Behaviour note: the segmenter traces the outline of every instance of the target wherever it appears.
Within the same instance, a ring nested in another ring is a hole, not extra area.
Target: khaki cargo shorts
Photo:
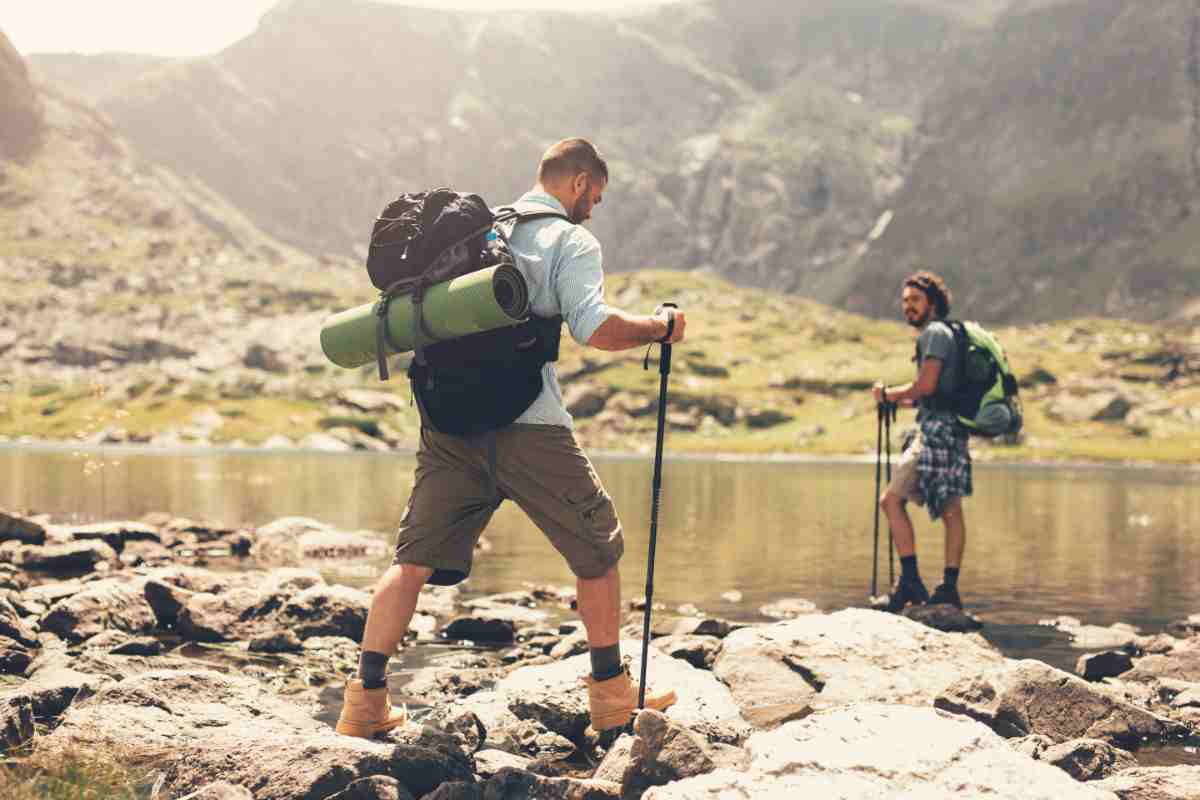
[[[504,499],[512,499],[531,519],[565,558],[574,575],[586,579],[600,577],[620,561],[624,547],[621,526],[612,502],[590,462],[568,428],[544,425],[513,425],[495,432],[495,484],[488,472],[488,436],[461,438],[422,429],[413,490],[401,521],[393,563],[421,565],[435,570],[428,582],[448,586],[464,580],[470,573],[475,546],[488,521]]]
[[[925,497],[920,491],[917,470],[917,461],[923,447],[923,440],[919,429],[912,432],[910,436],[906,437],[906,445],[892,473],[892,479],[887,488],[887,493],[901,498],[906,501],[910,500],[922,507],[925,503]]]

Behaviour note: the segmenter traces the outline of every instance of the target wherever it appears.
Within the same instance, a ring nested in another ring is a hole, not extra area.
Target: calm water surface
[[[976,467],[976,495],[967,504],[968,548],[960,586],[965,603],[988,623],[984,633],[1011,656],[1040,658],[1070,670],[1077,655],[1058,631],[1036,625],[1039,619],[1064,613],[1101,626],[1123,620],[1151,633],[1200,609],[1200,542],[1194,532],[1200,517],[1200,472],[1162,469]],[[872,573],[874,464],[668,459],[665,465],[655,577],[655,599],[673,607],[687,603],[731,619],[758,620],[761,605],[785,597],[805,597],[827,610],[865,603]],[[152,452],[117,448],[83,450],[49,447],[0,447],[0,506],[48,513],[61,520],[90,521],[136,518],[149,511],[165,511],[203,521],[258,525],[283,516],[307,516],[344,529],[371,530],[390,540],[412,485],[413,456],[229,451]],[[527,581],[570,585],[574,580],[555,551],[511,503],[504,504],[485,533],[492,550],[478,556],[468,588],[473,593],[508,591]],[[627,597],[644,593],[652,459],[599,456],[595,463],[623,519],[627,546],[621,575]],[[918,555],[929,588],[941,579],[943,531],[917,508]],[[373,563],[345,564],[325,573],[328,580],[366,585],[386,566],[387,558]],[[888,576],[885,528],[880,555],[880,591]],[[733,589],[742,593],[737,603],[721,597]]]

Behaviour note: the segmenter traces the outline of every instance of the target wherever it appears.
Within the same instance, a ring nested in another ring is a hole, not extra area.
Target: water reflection
[[[977,495],[967,505],[968,548],[960,585],[966,603],[984,616],[1011,653],[1044,650],[1056,664],[1074,657],[1061,639],[1028,627],[1043,617],[1068,614],[1099,625],[1123,620],[1151,630],[1194,612],[1200,581],[1200,544],[1192,533],[1200,512],[1199,474],[1189,471],[979,467],[976,478]],[[665,467],[654,597],[673,607],[687,602],[724,616],[751,618],[762,604],[784,596],[805,597],[828,609],[864,602],[871,578],[874,464],[669,460]],[[413,460],[410,455],[358,455],[229,451],[159,454],[113,448],[83,452],[62,448],[0,448],[0,505],[78,521],[135,518],[151,511],[165,511],[199,520],[255,525],[283,516],[306,515],[345,529],[369,529],[389,539],[411,488]],[[481,593],[511,589],[523,582],[571,583],[573,579],[554,550],[514,506],[505,503],[486,533],[493,550],[478,557],[470,588]],[[625,526],[627,549],[622,575],[627,596],[643,593],[651,466],[650,458],[601,458],[596,466],[613,496]],[[942,531],[918,510],[918,551],[928,584],[937,583],[942,569]],[[375,564],[349,564],[330,570],[329,578],[361,586],[386,564],[386,557]],[[880,548],[881,584],[887,577],[887,550]],[[740,589],[742,600],[732,604],[719,595]]]

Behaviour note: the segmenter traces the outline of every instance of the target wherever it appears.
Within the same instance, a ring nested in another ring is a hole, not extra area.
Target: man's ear
[[[588,173],[582,172],[575,176],[572,185],[573,193],[577,196],[581,196],[588,190],[589,178]]]

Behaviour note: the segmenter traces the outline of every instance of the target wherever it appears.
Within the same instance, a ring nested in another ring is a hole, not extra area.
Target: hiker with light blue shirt
[[[621,603],[618,564],[624,549],[621,525],[612,502],[588,458],[575,439],[552,360],[542,366],[542,391],[513,424],[479,436],[453,436],[422,427],[413,490],[400,523],[393,564],[377,582],[364,634],[358,674],[347,684],[337,732],[365,738],[405,723],[405,712],[392,710],[387,692],[387,665],[408,628],[424,584],[452,585],[470,574],[475,545],[495,510],[507,499],[517,503],[563,555],[577,579],[578,608],[587,633],[592,666],[587,681],[592,726],[598,731],[627,725],[638,702],[639,687],[631,678],[620,652]],[[576,138],[559,141],[543,154],[534,188],[515,204],[516,209],[539,209],[559,214],[516,223],[507,240],[516,264],[528,284],[532,315],[542,318],[561,316],[577,343],[602,350],[620,351],[658,342],[673,343],[684,339],[684,312],[662,307],[650,316],[633,315],[608,306],[604,299],[601,245],[582,225],[601,200],[608,181],[607,163],[588,141]],[[645,692],[645,707],[662,710],[676,702],[674,691]]]

